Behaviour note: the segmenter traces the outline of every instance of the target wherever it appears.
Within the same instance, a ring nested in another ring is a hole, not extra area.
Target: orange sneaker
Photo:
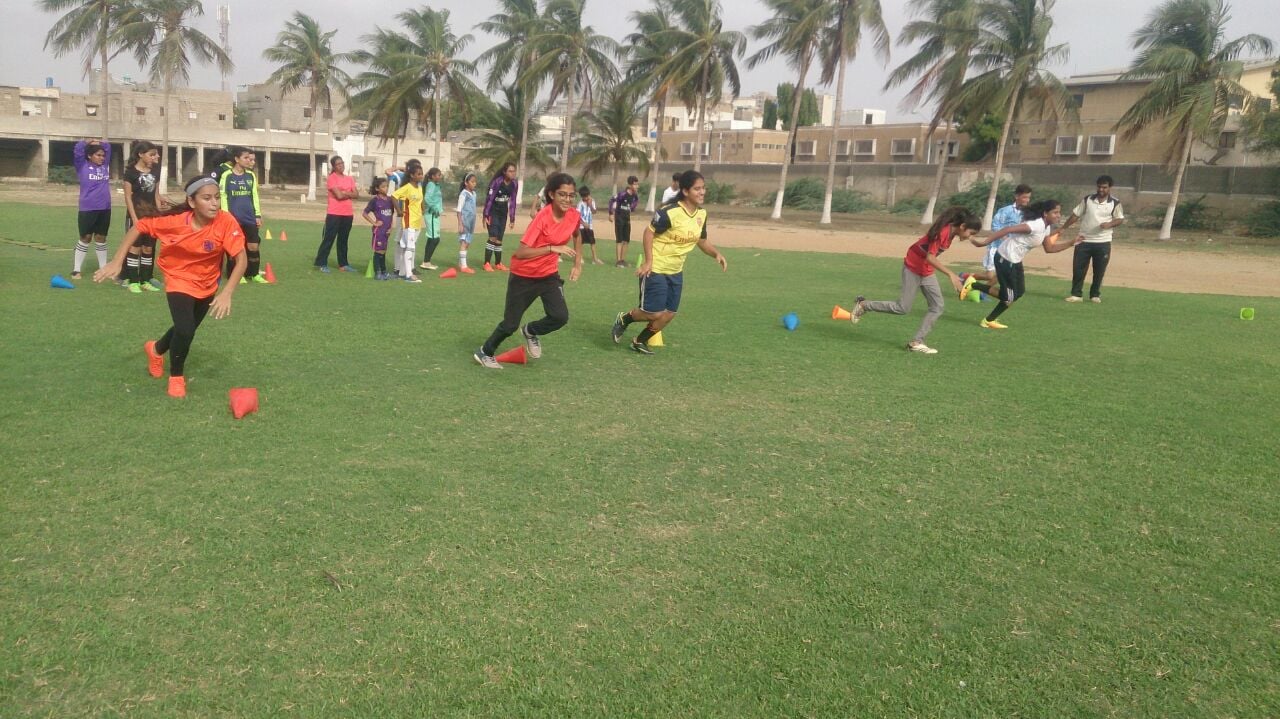
[[[488,262],[483,263],[483,270],[486,272],[493,272],[494,270],[493,266]]]
[[[461,273],[466,274],[474,274],[475,270],[469,267],[462,267],[460,270]]]
[[[163,375],[163,367],[164,361],[162,356],[155,351],[156,341],[147,341],[144,345],[144,350],[148,360],[148,372],[152,378],[161,378]]]
[[[508,268],[500,262],[493,266],[495,270],[504,272],[508,271]]]
[[[169,379],[167,392],[169,396],[176,398],[185,398],[186,394],[185,377],[181,376],[171,376]]]

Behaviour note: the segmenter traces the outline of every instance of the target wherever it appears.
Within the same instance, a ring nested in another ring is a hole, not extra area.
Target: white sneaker
[[[1100,304],[1102,301],[1100,297],[1091,297],[1091,302]]]
[[[424,262],[419,265],[419,269],[434,270],[439,269],[434,263],[428,262]]]
[[[1065,298],[1065,301],[1069,303],[1078,303],[1083,302],[1082,297],[1072,295]]]
[[[482,349],[480,349],[473,353],[473,359],[479,364],[485,368],[490,369],[503,369],[502,365],[492,356],[485,354]]]
[[[936,349],[929,347],[922,342],[913,342],[906,345],[909,351],[932,355],[939,353]]]
[[[540,341],[536,335],[530,334],[527,330],[527,325],[521,326],[520,331],[525,341],[530,358],[537,359],[541,357],[541,348]]]

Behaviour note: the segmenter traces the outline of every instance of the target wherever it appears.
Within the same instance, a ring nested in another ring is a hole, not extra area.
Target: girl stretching
[[[197,328],[210,310],[216,320],[230,315],[234,292],[247,267],[244,236],[239,224],[231,214],[220,210],[218,180],[210,175],[201,175],[189,181],[185,187],[187,202],[159,216],[140,219],[126,234],[113,260],[94,274],[94,282],[101,282],[113,277],[119,272],[130,247],[139,242],[143,235],[156,237],[160,247],[159,265],[165,276],[165,288],[173,323],[161,339],[144,343],[150,376],[160,378],[163,374],[163,354],[170,354],[169,395],[178,399],[186,396],[184,365]],[[223,253],[235,257],[235,265],[227,281],[217,290]]]
[[[476,207],[477,203],[475,190],[477,183],[477,176],[473,173],[469,173],[465,176],[460,189],[456,210],[459,226],[459,271],[466,274],[474,274],[474,270],[468,267],[468,250],[473,237],[477,212]]]
[[[506,163],[498,174],[491,180],[484,209],[483,218],[484,225],[488,233],[488,241],[485,248],[485,260],[483,268],[486,272],[507,270],[502,263],[502,245],[505,232],[508,228],[514,229],[517,205],[516,164]]]
[[[375,279],[381,281],[390,280],[386,265],[386,252],[388,247],[390,231],[394,217],[394,202],[387,194],[389,182],[386,177],[375,177],[370,188],[371,199],[362,213],[363,218],[372,224],[372,244]]]
[[[1040,245],[1047,253],[1061,252],[1078,244],[1082,239],[1078,237],[1072,242],[1060,242],[1060,232],[1054,232],[1053,227],[1061,218],[1061,204],[1054,200],[1044,200],[1027,206],[1022,212],[1024,222],[1000,230],[982,239],[971,239],[972,244],[979,247],[1004,239],[996,253],[995,266],[998,283],[998,295],[991,284],[979,283],[972,284],[966,291],[982,291],[999,299],[995,307],[980,323],[981,327],[992,329],[1006,329],[1007,325],[1000,323],[997,319],[1025,293],[1023,259],[1030,250]],[[961,290],[961,300],[965,298],[968,292]]]
[[[126,231],[142,218],[155,216],[161,211],[170,209],[167,198],[157,195],[159,148],[151,142],[140,141],[134,144],[129,161],[123,175],[126,215]],[[160,288],[153,284],[155,238],[144,235],[140,242],[129,248],[124,277],[125,282],[130,292],[137,293],[144,291],[159,292]]]
[[[541,355],[540,337],[563,327],[569,318],[563,290],[564,283],[558,272],[559,255],[575,259],[569,280],[577,281],[582,267],[580,220],[576,207],[578,198],[573,178],[566,173],[554,173],[548,179],[542,195],[545,205],[526,230],[519,246],[513,254],[503,319],[482,346],[472,355],[476,362],[488,369],[502,369],[494,356],[498,346],[519,328],[531,358],[538,359]],[[520,327],[522,316],[535,299],[541,298],[546,317]],[[567,246],[571,239],[574,247]]]
[[[92,241],[100,268],[107,264],[108,254],[106,239],[110,227],[111,215],[110,165],[111,147],[107,141],[91,141],[86,139],[76,143],[73,150],[73,164],[79,179],[79,204],[78,223],[79,239],[75,246],[72,279],[79,279],[82,275],[82,267]]]
[[[958,275],[940,261],[938,256],[952,245],[953,241],[970,239],[981,227],[981,221],[969,210],[958,206],[945,209],[926,233],[909,247],[904,260],[901,295],[898,301],[868,301],[860,295],[851,314],[851,322],[857,323],[866,312],[881,312],[901,315],[910,312],[917,290],[923,294],[929,307],[915,336],[907,345],[908,350],[925,354],[936,354],[937,350],[926,345],[924,341],[944,309],[943,295],[934,271],[947,275],[956,291],[962,291],[963,285]]]

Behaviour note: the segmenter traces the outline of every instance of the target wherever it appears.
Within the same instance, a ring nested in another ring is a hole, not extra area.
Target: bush
[[[1186,230],[1215,230],[1221,227],[1223,222],[1223,215],[1221,211],[1208,206],[1205,202],[1206,195],[1202,195],[1196,199],[1181,201],[1175,209],[1173,221],[1173,229]],[[1158,227],[1162,226],[1167,207],[1151,207],[1141,219],[1139,224],[1148,227]]]
[[[892,214],[907,215],[921,215],[928,203],[928,199],[923,197],[911,197],[898,201],[891,209]]]
[[[1271,202],[1254,207],[1245,217],[1244,223],[1249,235],[1257,237],[1280,237],[1280,202]]]
[[[74,168],[70,166],[59,166],[49,165],[47,178],[49,182],[68,185],[77,185],[79,180]]]
[[[736,196],[736,189],[734,185],[730,183],[723,183],[712,180],[706,180],[706,193],[705,202],[708,204],[729,204]]]
[[[967,208],[980,217],[985,213],[987,197],[990,189],[990,181],[982,181],[975,184],[966,191],[949,196],[945,201],[939,203],[938,210],[957,205]],[[1055,199],[1062,205],[1064,216],[1069,215],[1072,209],[1087,193],[1078,191],[1062,186],[1042,186],[1033,188],[1032,202],[1048,199]],[[1013,190],[1017,183],[1006,183],[1002,182],[996,197],[996,210],[1013,203]]]
[[[804,210],[821,210],[825,199],[825,182],[817,178],[804,178],[788,183],[783,203],[785,207]],[[875,205],[870,201],[865,193],[841,189],[837,189],[833,192],[831,212],[842,213],[856,213],[874,209]],[[763,204],[771,206],[776,199],[776,193],[770,193],[764,198]]]

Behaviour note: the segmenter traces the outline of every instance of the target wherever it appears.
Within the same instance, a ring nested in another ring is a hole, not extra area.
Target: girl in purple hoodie
[[[107,141],[96,141],[85,139],[76,143],[73,152],[73,163],[78,176],[80,189],[78,222],[79,238],[75,246],[72,279],[80,279],[83,263],[92,240],[100,267],[108,263],[108,249],[106,241],[111,219],[111,204],[110,169],[111,147]]]

